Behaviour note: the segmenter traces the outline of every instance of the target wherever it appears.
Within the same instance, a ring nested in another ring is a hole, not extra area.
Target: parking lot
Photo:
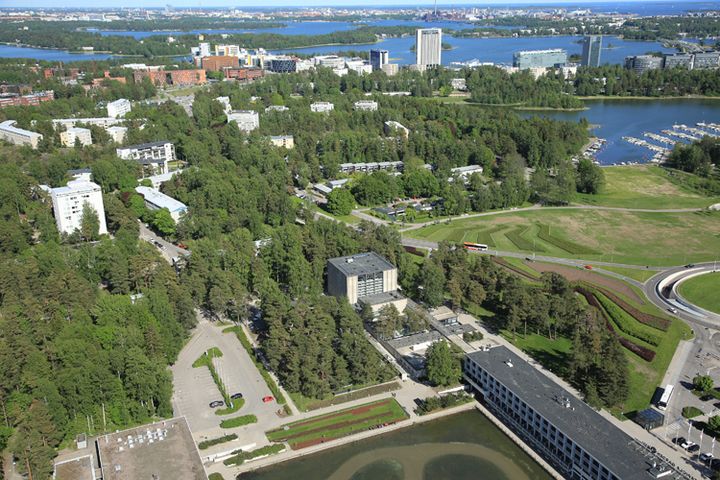
[[[198,325],[188,343],[180,354],[178,360],[172,368],[174,386],[173,405],[176,415],[185,415],[196,440],[216,437],[229,432],[219,429],[221,419],[254,413],[258,418],[258,424],[265,429],[281,424],[282,419],[275,413],[282,407],[275,401],[265,403],[261,399],[272,394],[244,348],[232,333],[222,333],[223,327],[200,316]],[[192,364],[211,347],[218,347],[224,355],[215,359],[216,369],[227,389],[227,394],[242,393],[246,404],[236,413],[221,417],[215,414],[215,410],[209,407],[209,402],[223,399],[211,376],[208,367],[193,368]],[[244,427],[249,435],[254,436],[249,430],[258,430]],[[263,441],[263,436],[255,440]]]

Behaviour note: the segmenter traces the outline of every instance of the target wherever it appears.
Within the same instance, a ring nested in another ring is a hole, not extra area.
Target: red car
[[[275,399],[271,396],[266,396],[262,398],[262,401],[265,403],[269,403],[273,401]]]
[[[584,268],[588,270],[592,270],[594,268],[590,265],[585,265]]]

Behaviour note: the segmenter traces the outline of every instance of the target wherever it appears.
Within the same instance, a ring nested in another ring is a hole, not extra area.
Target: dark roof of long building
[[[140,150],[163,146],[166,144],[172,142],[166,141],[157,141],[153,142],[135,145],[127,146],[119,148],[121,150],[128,150],[133,149]]]
[[[622,480],[651,479],[648,472],[652,467],[652,456],[660,465],[661,459],[653,455],[646,455],[635,440],[554,381],[505,346],[498,346],[488,350],[469,353],[467,357],[480,366],[538,413],[589,453]]]
[[[393,265],[375,252],[367,252],[343,257],[339,257],[328,260],[329,263],[339,270],[345,275],[350,277],[364,274],[375,273],[395,269]]]

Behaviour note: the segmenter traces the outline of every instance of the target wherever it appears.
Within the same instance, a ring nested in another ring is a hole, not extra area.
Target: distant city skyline
[[[113,0],[70,0],[70,5],[64,4],[63,8],[119,8],[123,7],[138,8],[161,8],[169,4],[175,7],[201,7],[205,8],[220,7],[254,8],[281,7],[307,8],[320,7],[430,7],[434,5],[432,1],[419,3],[413,0],[311,0],[310,4],[303,0],[271,0],[261,3],[256,3],[252,0],[248,3],[238,0],[177,0],[173,1],[161,0],[125,0],[120,2]],[[495,6],[540,6],[598,4],[629,3],[674,3],[670,1],[646,0],[636,0],[629,2],[625,0],[607,0],[603,1],[587,0],[566,0],[544,1],[538,2],[531,0],[500,1],[494,0],[456,0],[452,4],[438,3],[444,8],[490,5]],[[61,8],[56,0],[28,0],[20,3],[13,0],[0,0],[0,8]],[[708,3],[698,1],[686,3]]]

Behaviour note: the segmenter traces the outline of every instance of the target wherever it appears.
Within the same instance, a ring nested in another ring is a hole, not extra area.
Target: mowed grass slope
[[[700,307],[713,312],[720,313],[720,271],[713,273],[709,273],[688,279],[679,285],[679,292],[682,297]]]
[[[577,203],[600,206],[631,208],[656,209],[702,208],[720,202],[720,198],[705,197],[689,191],[673,183],[665,170],[657,166],[649,165],[641,166],[624,166],[603,168],[606,180],[606,184],[601,193],[596,195],[578,194],[576,198]]]
[[[443,240],[458,242],[480,238],[483,231],[490,231],[497,250],[541,253],[550,256],[629,264],[663,266],[680,265],[690,262],[713,261],[720,251],[720,212],[688,212],[676,213],[654,212],[631,212],[564,208],[549,208],[536,210],[457,220],[406,232],[407,236],[439,242]],[[554,244],[540,238],[543,225],[550,226],[551,239],[557,238],[597,253],[570,253],[567,246],[560,243]],[[520,232],[525,241],[518,247],[516,232]],[[498,231],[499,226],[507,227]]]
[[[267,438],[273,442],[286,442],[295,450],[343,437],[409,418],[406,413],[394,398],[381,400],[287,424],[275,430],[266,432]]]

